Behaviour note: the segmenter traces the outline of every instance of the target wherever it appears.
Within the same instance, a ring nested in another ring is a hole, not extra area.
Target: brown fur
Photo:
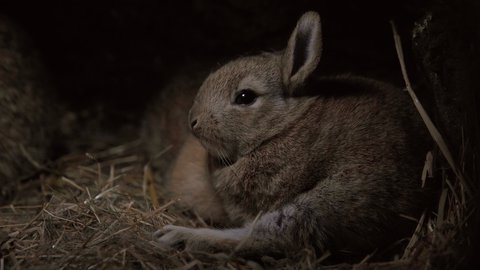
[[[420,125],[406,94],[400,89],[371,79],[352,76],[316,79],[312,74],[319,62],[321,50],[320,23],[318,14],[310,11],[301,17],[283,53],[244,57],[229,63],[210,75],[201,86],[190,112],[190,122],[192,131],[210,155],[210,174],[202,180],[213,183],[214,191],[209,191],[208,196],[218,195],[229,217],[239,227],[225,230],[195,229],[169,225],[157,232],[159,242],[169,245],[185,242],[188,249],[195,251],[214,250],[236,251],[243,254],[283,254],[298,251],[310,245],[321,252],[327,249],[335,251],[364,252],[386,245],[416,223],[407,221],[402,215],[416,215],[422,207],[422,192],[419,179],[424,152],[420,146],[424,130],[416,130]],[[258,96],[251,105],[235,105],[235,98],[242,89],[252,89]],[[180,187],[192,177],[185,175],[177,178]],[[206,156],[196,161],[205,165]]]
[[[221,223],[225,216],[222,204],[215,192],[209,178],[207,151],[201,146],[196,138],[189,134],[188,127],[188,110],[192,105],[194,98],[203,78],[207,75],[205,65],[196,63],[186,69],[190,71],[188,76],[177,76],[168,83],[154,102],[152,107],[147,110],[146,117],[142,130],[142,137],[145,142],[146,155],[150,157],[150,164],[165,193],[164,196],[177,201],[176,205],[181,209],[190,210],[205,220],[217,223]]]
[[[185,141],[172,168],[172,171],[165,184],[165,188],[171,193],[170,196],[179,200],[179,204],[189,209],[193,209],[200,217],[217,223],[221,223],[225,216],[225,212],[219,199],[214,190],[211,182],[206,180],[210,178],[208,166],[208,153],[199,142],[197,139],[190,135]]]
[[[47,100],[53,101],[48,93],[52,92],[43,67],[36,51],[32,49],[30,42],[25,33],[6,17],[0,16],[0,205],[11,201],[20,180],[31,176],[37,169],[32,163],[42,164],[48,156],[52,134],[54,129],[53,119],[55,119],[53,105],[48,105]]]

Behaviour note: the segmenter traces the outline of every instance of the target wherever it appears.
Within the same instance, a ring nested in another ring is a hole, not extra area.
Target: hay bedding
[[[153,241],[152,232],[166,224],[175,223],[190,226],[207,226],[203,221],[176,211],[173,202],[160,197],[157,201],[155,188],[149,170],[144,168],[139,152],[139,146],[137,142],[119,146],[102,152],[67,156],[57,161],[59,173],[44,173],[23,183],[20,193],[12,204],[0,208],[0,236],[1,242],[0,269],[116,269],[120,268],[135,269],[208,269],[212,268],[227,269],[259,269],[263,268],[308,269],[320,267],[328,255],[318,258],[307,248],[297,258],[277,260],[265,257],[259,262],[249,261],[230,254],[190,254],[185,251],[168,249]],[[446,178],[448,185],[440,197],[438,212],[434,215],[423,215],[419,221],[417,229],[406,248],[391,261],[370,263],[370,255],[355,265],[344,264],[325,266],[326,269],[387,269],[410,268],[435,269],[439,261],[453,265],[459,262],[447,260],[454,257],[455,248],[451,241],[463,239],[462,228],[466,215],[464,188],[457,182]]]
[[[327,269],[396,269],[401,268],[428,269],[447,268],[459,264],[457,251],[461,251],[456,243],[468,240],[463,231],[468,214],[466,204],[468,198],[464,187],[457,181],[444,174],[445,187],[439,199],[438,209],[432,214],[424,214],[418,222],[418,227],[409,242],[404,250],[400,250],[392,260],[384,262],[370,262],[371,254],[355,265],[346,264],[323,266],[328,253],[318,259],[311,250],[305,249],[297,258],[276,260],[267,256],[256,262],[239,258],[232,254],[190,254],[185,251],[168,249],[153,241],[152,232],[166,224],[173,223],[189,226],[209,226],[200,219],[178,212],[173,202],[157,196],[151,173],[141,160],[139,142],[133,142],[99,152],[66,156],[57,161],[57,169],[23,182],[20,193],[12,204],[0,208],[0,246],[0,269],[173,269],[263,269],[309,269],[321,267]],[[426,171],[431,171],[432,162],[426,162]]]
[[[203,221],[176,211],[173,202],[156,197],[155,186],[148,167],[144,167],[141,160],[138,141],[96,153],[79,154],[67,156],[57,161],[58,172],[42,174],[23,183],[20,193],[12,204],[0,208],[1,221],[0,226],[1,251],[0,256],[0,269],[115,269],[119,268],[148,269],[160,269],[261,268],[258,263],[222,254],[192,254],[163,247],[153,241],[152,232],[166,224],[175,223],[190,226],[208,226]],[[307,254],[305,263],[314,263],[311,254]]]

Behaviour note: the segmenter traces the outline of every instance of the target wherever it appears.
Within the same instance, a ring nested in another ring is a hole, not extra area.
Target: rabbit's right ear
[[[320,59],[322,47],[321,33],[320,16],[315,12],[311,11],[304,14],[299,20],[290,38],[286,49],[282,58],[282,78],[288,94],[292,95],[297,88],[303,84],[308,77],[316,68]]]

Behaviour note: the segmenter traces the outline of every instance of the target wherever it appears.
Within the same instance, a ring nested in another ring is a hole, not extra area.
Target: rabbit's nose
[[[198,122],[197,119],[193,119],[195,120],[191,121],[190,126],[192,130],[194,129]]]

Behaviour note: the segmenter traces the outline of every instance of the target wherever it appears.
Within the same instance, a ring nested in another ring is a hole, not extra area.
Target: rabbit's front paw
[[[158,242],[172,248],[180,248],[185,247],[186,251],[197,252],[218,252],[225,251],[223,252],[231,251],[239,244],[243,236],[237,233],[233,233],[229,230],[221,230],[201,228],[198,229],[172,225],[167,225],[155,232],[154,235]]]
[[[157,230],[154,235],[158,242],[166,246],[173,248],[180,248],[184,246],[189,239],[193,239],[195,234],[195,229],[188,228],[180,226],[170,225],[166,225],[161,229]]]

